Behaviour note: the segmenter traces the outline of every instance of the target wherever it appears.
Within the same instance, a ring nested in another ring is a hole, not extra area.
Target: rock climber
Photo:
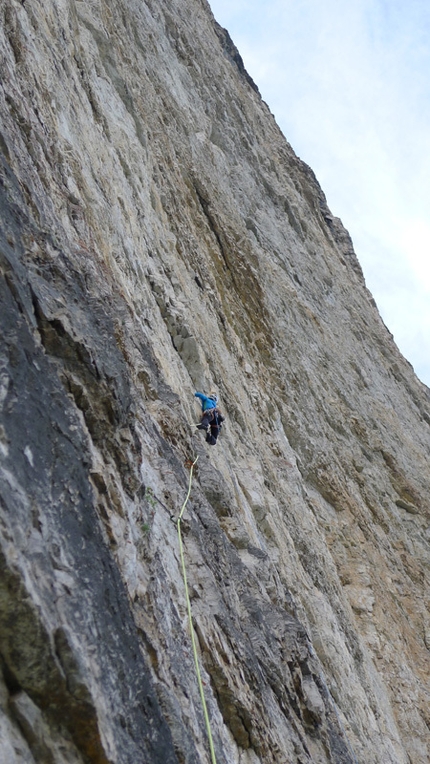
[[[201,400],[202,412],[201,422],[197,426],[198,429],[206,431],[206,442],[211,445],[215,445],[224,419],[220,411],[217,407],[218,397],[216,393],[212,391],[207,396],[200,392],[195,392],[194,396]]]

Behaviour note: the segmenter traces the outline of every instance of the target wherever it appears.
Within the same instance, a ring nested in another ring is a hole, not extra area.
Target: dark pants
[[[211,409],[204,412],[199,426],[198,425],[199,429],[206,429],[209,425],[214,419],[214,409]]]
[[[206,442],[212,445],[216,444],[220,429],[217,418],[215,415],[215,409],[211,409],[203,413],[201,421],[197,428],[202,429],[207,429]]]
[[[210,432],[208,432],[206,438],[206,442],[210,444],[210,445],[214,445],[216,444],[219,433],[220,427],[217,425],[212,425],[210,429]]]

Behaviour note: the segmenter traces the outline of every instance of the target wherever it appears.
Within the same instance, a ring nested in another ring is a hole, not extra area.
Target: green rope
[[[187,579],[186,569],[180,523],[191,492],[193,469],[198,459],[198,455],[190,468],[190,473],[188,491],[177,521],[178,537],[182,571],[184,583],[190,633],[198,684],[203,710],[208,738],[212,764],[216,764],[216,759],[211,729],[209,716],[206,703],[199,663],[196,643],[192,619],[191,605],[190,600]]]

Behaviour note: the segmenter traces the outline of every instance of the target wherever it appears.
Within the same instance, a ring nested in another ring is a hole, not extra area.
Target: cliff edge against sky
[[[226,31],[217,25],[205,0],[24,0],[3,0],[0,10],[0,262],[1,266],[0,435],[0,759],[7,764],[206,764],[211,761],[192,655],[175,522],[187,492],[190,463],[199,456],[182,528],[194,624],[217,764],[424,764],[429,760],[430,394],[397,349],[367,288],[348,233],[329,209],[316,177],[287,144]],[[193,391],[217,389],[226,423],[214,449],[192,425],[199,420]]]

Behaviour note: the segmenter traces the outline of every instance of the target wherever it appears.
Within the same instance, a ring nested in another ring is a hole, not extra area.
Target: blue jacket
[[[217,400],[210,398],[204,394],[199,392],[195,392],[195,397],[197,397],[201,400],[202,410],[203,412],[209,409],[215,408],[217,405]]]

